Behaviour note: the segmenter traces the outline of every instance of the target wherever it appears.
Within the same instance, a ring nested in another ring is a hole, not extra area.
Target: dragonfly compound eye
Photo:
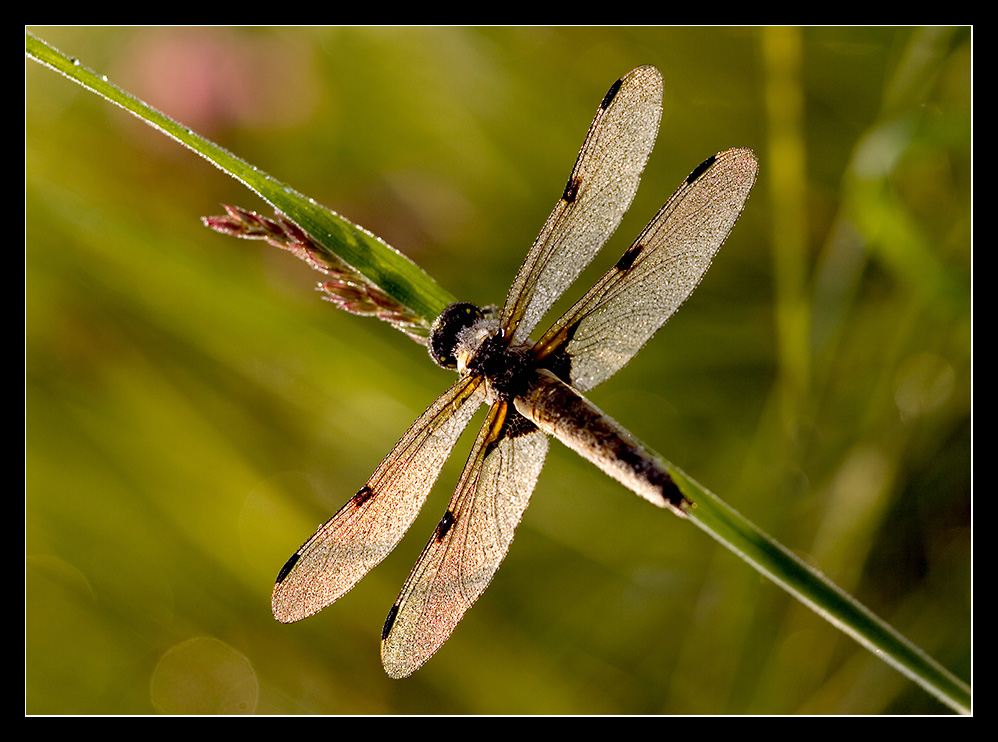
[[[458,302],[448,306],[433,323],[428,347],[431,358],[439,365],[445,368],[452,369],[457,367],[456,349],[459,333],[484,317],[483,312],[473,304],[465,302]]]

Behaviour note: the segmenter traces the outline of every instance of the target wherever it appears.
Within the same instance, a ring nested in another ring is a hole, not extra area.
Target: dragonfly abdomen
[[[640,496],[661,507],[667,507],[683,516],[682,504],[687,501],[670,475],[665,464],[641,445],[635,437],[576,390],[545,369],[537,371],[534,381],[524,393],[514,399],[514,405],[519,413]]]

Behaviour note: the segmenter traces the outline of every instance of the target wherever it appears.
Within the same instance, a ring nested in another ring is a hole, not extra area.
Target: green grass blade
[[[932,659],[819,572],[772,539],[714,495],[672,465],[667,465],[674,480],[694,506],[687,511],[689,519],[698,527],[827,620],[959,713],[969,714],[971,709],[970,687]]]
[[[112,84],[105,78],[26,32],[26,52],[28,56],[60,73],[128,111],[195,152],[245,185],[307,232],[318,245],[346,263],[401,303],[423,317],[427,325],[454,299],[413,262],[372,234],[298,192]]]

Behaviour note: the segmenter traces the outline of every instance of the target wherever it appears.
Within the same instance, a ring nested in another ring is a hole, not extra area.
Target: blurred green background
[[[503,569],[442,650],[410,680],[389,681],[379,663],[382,620],[443,510],[471,441],[464,438],[409,537],[352,592],[317,616],[291,626],[275,623],[268,608],[273,577],[289,555],[361,485],[418,414],[452,381],[419,346],[385,324],[336,311],[312,289],[319,276],[285,252],[209,232],[198,220],[230,203],[269,213],[253,194],[187,150],[51,70],[26,59],[26,507],[26,709],[29,713],[644,714],[785,713],[948,713],[948,709],[767,581],[696,529],[641,501],[556,443]],[[741,220],[693,298],[625,370],[589,396],[644,441],[811,563],[958,675],[969,680],[971,661],[971,33],[969,29],[879,28],[32,28],[28,30],[176,119],[382,237],[465,301],[499,302],[559,194],[598,104],[610,83],[637,64],[655,64],[666,79],[660,138],[629,216],[572,297],[612,263],[697,162],[724,148],[749,145],[761,157],[761,178]]]

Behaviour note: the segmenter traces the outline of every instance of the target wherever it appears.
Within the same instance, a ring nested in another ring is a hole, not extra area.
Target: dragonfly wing
[[[458,382],[436,400],[411,427],[365,485],[291,557],[279,573],[272,595],[272,612],[280,622],[293,622],[314,614],[343,595],[394,548],[414,520],[455,443],[482,399],[479,381],[467,377]]]
[[[469,608],[487,587],[505,555],[540,474],[548,446],[547,436],[504,401],[492,406],[469,458],[449,507],[409,577],[386,621],[382,638],[382,660],[388,674],[395,678],[408,676],[424,663],[444,642]]]
[[[656,68],[645,66],[633,70],[612,85],[595,116],[562,196],[530,250],[510,289],[501,318],[503,327],[513,331],[513,342],[524,342],[544,314],[593,258],[616,228],[636,193],[641,175],[654,144],[662,112],[662,79]]]
[[[707,159],[692,172],[611,270],[574,307],[561,318],[535,346],[537,356],[548,360],[542,364],[582,392],[588,391],[621,369],[694,291],[741,212],[757,177],[758,162],[750,149],[731,149]]]

